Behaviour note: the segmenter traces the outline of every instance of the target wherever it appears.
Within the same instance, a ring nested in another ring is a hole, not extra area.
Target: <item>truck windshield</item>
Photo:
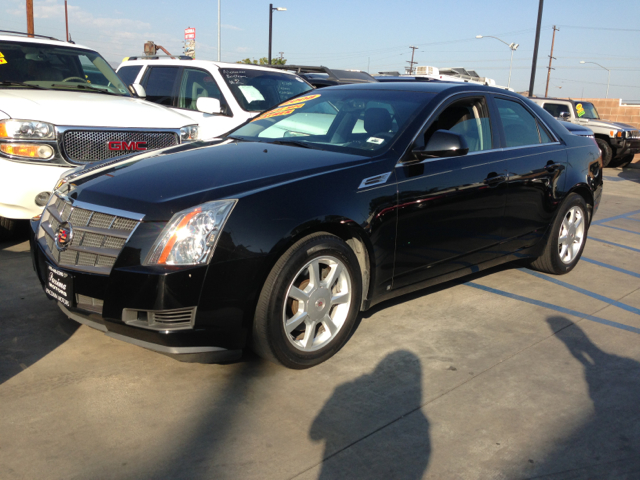
[[[2,55],[0,65],[0,82],[4,82],[3,88],[43,88],[55,90],[75,90],[87,92],[95,92],[126,96],[130,96],[130,93],[111,67],[99,54],[93,51],[71,47],[24,42],[5,41],[0,41],[0,51]]]
[[[595,107],[592,103],[586,102],[580,102],[575,104],[576,114],[578,118],[589,119],[599,119],[598,113]]]
[[[276,71],[272,72],[263,70],[236,68],[224,68],[219,70],[231,91],[242,108],[247,111],[265,111],[293,97],[308,91],[314,88],[297,76]]]

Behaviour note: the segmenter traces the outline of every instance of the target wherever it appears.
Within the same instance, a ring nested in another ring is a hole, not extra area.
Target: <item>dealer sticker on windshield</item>
[[[2,64],[6,64],[7,62],[2,53],[1,51],[0,54],[0,65]]]
[[[371,137],[367,139],[367,143],[377,144],[379,145],[383,143],[384,141],[384,139],[376,137]]]
[[[578,117],[580,117],[584,116],[586,112],[585,111],[581,103],[579,103],[576,105],[576,109]]]

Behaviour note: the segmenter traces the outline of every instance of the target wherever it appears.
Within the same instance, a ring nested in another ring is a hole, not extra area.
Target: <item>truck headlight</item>
[[[202,265],[208,263],[212,255],[222,230],[227,219],[237,202],[235,198],[208,202],[186,210],[176,213],[164,229],[152,247],[144,263],[146,265]]]
[[[53,125],[48,123],[30,120],[19,120],[12,119],[8,120],[0,120],[0,139],[25,139],[29,140],[50,139],[55,139],[55,130]]]
[[[198,125],[188,125],[180,129],[181,135],[181,142],[187,142],[196,140],[198,135]]]

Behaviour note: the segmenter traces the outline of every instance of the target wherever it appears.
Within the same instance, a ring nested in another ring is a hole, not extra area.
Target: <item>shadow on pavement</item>
[[[572,356],[584,366],[584,373],[593,407],[593,413],[583,426],[555,446],[552,453],[536,469],[537,474],[528,478],[561,479],[640,479],[640,362],[605,352],[597,347],[578,325],[561,316],[547,318],[548,324],[558,339],[564,343]]]
[[[631,181],[638,183],[640,183],[640,169],[636,168],[623,168],[621,172],[618,175],[619,178],[622,178],[626,180]]]
[[[427,469],[431,450],[429,423],[420,408],[422,401],[421,364],[417,356],[407,351],[397,351],[386,356],[372,373],[363,375],[355,380],[337,387],[312,424],[309,435],[312,440],[326,442],[319,480],[345,479],[420,479]],[[409,421],[398,422],[399,418],[385,418],[392,411],[407,412],[401,418],[409,417]]]

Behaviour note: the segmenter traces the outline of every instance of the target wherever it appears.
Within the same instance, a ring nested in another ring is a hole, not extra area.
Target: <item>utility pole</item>
[[[279,52],[280,56],[280,57],[281,62],[283,60],[283,56],[284,52]]]
[[[412,46],[408,47],[412,49],[412,54],[411,61],[407,63],[410,63],[410,69],[409,74],[413,74],[413,65],[418,62],[416,62],[412,61],[414,60],[414,56],[415,50],[419,47]]]
[[[221,0],[218,0],[218,42],[217,57],[217,61],[220,62],[221,60]]]
[[[27,27],[27,32],[30,37],[34,37],[34,25],[33,4],[33,0],[26,0],[26,5]]]
[[[549,57],[550,58],[549,63],[547,80],[545,92],[545,97],[549,96],[548,95],[548,91],[550,79],[550,73],[552,69],[551,64],[552,66],[552,60],[556,58],[554,56],[553,58],[553,53],[555,37],[555,32],[560,30],[554,25],[553,28],[553,35],[552,40],[551,51]]]
[[[70,39],[69,37],[68,18],[67,0],[65,0],[65,16],[66,34],[66,40],[68,43]]]
[[[539,9],[537,22],[536,33],[532,65],[531,76],[529,90],[529,97],[533,97],[533,93],[534,87],[537,62],[538,51],[540,35],[541,21],[542,20],[543,4],[544,0],[540,0],[539,5]]]

